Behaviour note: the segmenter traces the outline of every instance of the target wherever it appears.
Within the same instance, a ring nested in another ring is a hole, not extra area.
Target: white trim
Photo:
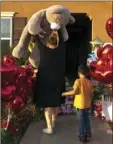
[[[12,46],[13,40],[13,18],[11,18],[10,23],[10,39],[11,37],[10,42],[10,46]]]
[[[1,19],[12,19],[12,17],[1,17]]]
[[[15,14],[15,12],[1,12],[1,17],[13,17]]]
[[[11,40],[11,37],[1,37],[1,40]]]

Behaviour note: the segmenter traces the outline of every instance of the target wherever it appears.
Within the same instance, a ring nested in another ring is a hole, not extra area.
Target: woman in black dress
[[[38,108],[45,108],[45,116],[47,124],[47,128],[43,129],[43,132],[48,134],[52,134],[53,132],[53,128],[55,124],[56,118],[58,111],[59,108],[61,104],[62,103],[64,102],[64,98],[61,97],[62,93],[65,89],[65,45],[61,34],[59,30],[59,45],[57,48],[53,49],[51,49],[43,45],[37,37],[37,40],[36,40],[38,44],[40,55],[40,64],[38,69],[36,85],[35,89],[34,100]]]

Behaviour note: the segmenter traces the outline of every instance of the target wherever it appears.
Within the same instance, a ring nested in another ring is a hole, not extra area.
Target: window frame
[[[12,47],[13,41],[13,19],[15,12],[1,12],[1,20],[4,19],[9,19],[10,21],[10,37],[1,37],[1,41],[4,40],[9,40],[9,46]]]

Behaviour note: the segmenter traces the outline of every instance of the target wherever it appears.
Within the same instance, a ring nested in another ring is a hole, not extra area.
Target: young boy
[[[91,131],[89,115],[89,110],[91,107],[92,100],[93,96],[93,87],[91,82],[88,78],[87,80],[88,68],[82,65],[80,65],[78,69],[78,71],[79,79],[76,80],[73,87],[73,90],[72,90],[68,92],[65,92],[61,95],[64,96],[70,96],[74,95],[75,96],[74,103],[74,107],[76,107],[77,111],[77,113],[79,121],[79,135],[80,141],[84,142],[91,138]]]

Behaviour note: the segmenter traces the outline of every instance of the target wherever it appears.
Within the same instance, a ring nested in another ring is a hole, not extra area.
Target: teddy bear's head
[[[31,35],[37,35],[41,38],[41,42],[42,40],[44,44],[45,45],[47,46],[48,45],[44,43],[46,43],[51,42],[54,38],[55,43],[57,43],[57,45],[55,47],[59,46],[58,45],[58,42],[55,41],[58,41],[58,38],[55,38],[58,36],[57,31],[60,30],[63,36],[65,42],[66,41],[68,40],[68,34],[66,30],[65,26],[70,23],[74,23],[75,21],[74,17],[72,17],[68,9],[61,5],[55,5],[53,6],[52,6],[46,9],[41,10],[36,13],[32,16],[28,22],[28,30]],[[52,46],[48,46],[49,47],[53,46],[49,43]]]
[[[53,6],[52,6],[46,9],[46,18],[47,20],[50,24],[51,29],[55,31],[60,29],[63,24],[65,26],[69,23],[74,23],[75,21],[75,20],[71,15],[68,9],[64,7],[61,5],[55,5]]]

